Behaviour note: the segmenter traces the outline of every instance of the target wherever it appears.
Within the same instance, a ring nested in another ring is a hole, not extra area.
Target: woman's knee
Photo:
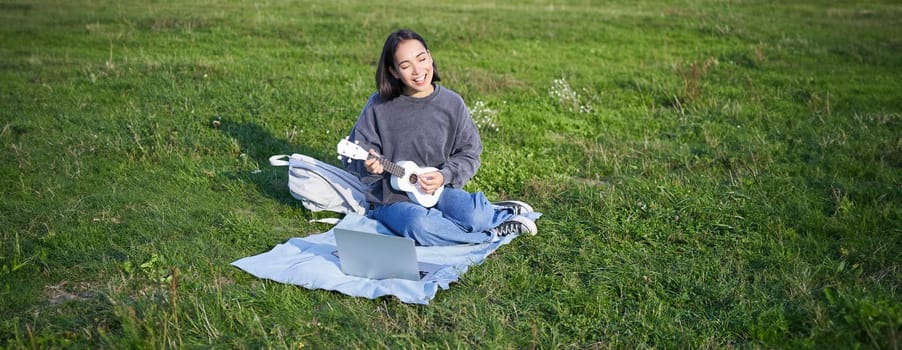
[[[427,215],[415,215],[407,218],[404,229],[405,233],[411,234],[415,234],[428,231],[430,229],[429,220]]]

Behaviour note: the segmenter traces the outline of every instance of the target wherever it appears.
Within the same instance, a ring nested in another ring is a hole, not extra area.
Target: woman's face
[[[413,97],[425,97],[432,93],[435,87],[432,85],[433,71],[433,61],[431,55],[421,42],[417,40],[410,39],[400,42],[396,48],[394,56],[395,64],[391,72],[393,76],[401,81],[404,85],[404,94]]]

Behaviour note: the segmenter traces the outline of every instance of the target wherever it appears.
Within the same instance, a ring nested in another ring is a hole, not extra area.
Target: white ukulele
[[[438,169],[431,167],[422,168],[410,161],[401,161],[396,164],[380,156],[371,154],[358,145],[345,138],[340,141],[337,146],[337,153],[342,156],[353,159],[362,160],[366,160],[372,158],[378,159],[383,166],[384,170],[391,174],[391,185],[394,189],[407,192],[408,197],[416,203],[424,207],[429,208],[433,207],[438,201],[444,187],[437,188],[432,194],[428,194],[423,191],[419,185],[418,178],[420,174],[437,171]]]

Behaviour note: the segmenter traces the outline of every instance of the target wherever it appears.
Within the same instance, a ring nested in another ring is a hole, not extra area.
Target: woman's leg
[[[468,232],[480,232],[487,231],[510,219],[515,215],[512,209],[499,207],[491,203],[482,192],[470,193],[464,190],[455,188],[446,188],[443,192],[435,208],[440,210],[444,214],[445,218],[453,222],[458,225],[464,230]]]
[[[392,204],[378,207],[373,211],[371,216],[399,235],[414,239],[419,245],[428,246],[435,246],[480,243],[489,242],[494,236],[486,232],[470,232],[454,222],[445,218],[442,212],[435,208],[425,208],[417,204],[409,202],[398,202]]]
[[[489,241],[495,236],[488,231],[515,217],[513,209],[496,206],[489,201],[482,192],[472,193],[456,188],[445,188],[435,207],[425,208],[412,202],[399,202],[377,208],[371,216],[397,234],[414,239],[419,244],[424,246],[481,243]]]

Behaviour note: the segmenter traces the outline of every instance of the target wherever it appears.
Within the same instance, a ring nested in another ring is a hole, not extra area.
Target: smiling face
[[[398,44],[394,56],[394,65],[391,70],[391,74],[398,79],[404,84],[404,94],[413,97],[419,98],[428,96],[434,91],[434,87],[432,83],[433,75],[433,61],[431,55],[421,42],[417,40],[404,40]]]

